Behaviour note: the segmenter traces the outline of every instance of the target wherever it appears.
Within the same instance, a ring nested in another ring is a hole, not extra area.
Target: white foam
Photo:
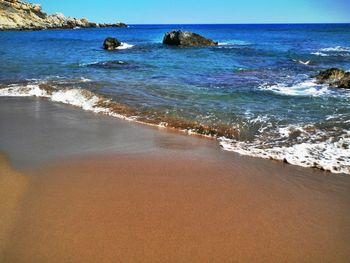
[[[135,120],[136,117],[129,117],[113,112],[107,107],[98,106],[101,100],[107,104],[111,101],[101,97],[89,91],[83,89],[75,88],[57,90],[53,89],[53,90],[49,92],[44,89],[40,89],[39,84],[31,84],[26,86],[16,85],[12,85],[6,88],[0,89],[0,97],[32,97],[47,98],[52,101],[71,105],[82,109],[88,111],[105,114],[127,120]]]
[[[61,103],[68,104],[79,107],[85,110],[94,111],[95,111],[94,108],[97,104],[99,101],[99,97],[95,96],[90,93],[86,94],[83,94],[82,90],[78,89],[71,89],[69,90],[60,90],[53,93],[50,98],[52,101]]]
[[[307,61],[297,60],[293,59],[293,61],[304,65],[308,65],[312,62],[311,61]]]
[[[325,57],[329,57],[330,55],[325,53],[319,52],[312,52],[311,54],[313,55]]]
[[[80,77],[80,82],[84,83],[89,82],[93,81],[92,80],[88,78]]]
[[[347,47],[338,46],[334,47],[324,48],[320,49],[320,51],[327,52],[350,52],[350,47]]]
[[[315,52],[310,53],[317,56],[328,57],[332,56],[341,57],[349,57],[350,55],[350,47],[347,47],[338,46],[334,47],[322,48],[316,52]]]
[[[134,45],[122,42],[120,46],[115,49],[118,49],[120,50],[132,48]]]
[[[244,41],[238,40],[230,40],[232,41],[224,42],[219,42],[218,44],[219,48],[229,48],[227,49],[233,48],[237,48],[252,45],[249,43]]]
[[[220,138],[220,144],[225,150],[239,153],[239,154],[268,159],[273,159],[287,162],[291,164],[306,167],[312,167],[322,169],[336,173],[343,173],[350,174],[350,151],[349,147],[350,143],[350,137],[349,134],[340,138],[335,143],[331,138],[325,142],[311,143],[305,143],[295,144],[291,146],[280,147],[262,148],[257,145]]]
[[[42,89],[37,85],[36,85],[31,84],[26,86],[14,85],[10,85],[9,87],[0,89],[0,96],[5,97],[3,96],[10,97],[49,97],[49,96],[46,91]]]
[[[283,83],[273,85],[269,85],[265,84],[259,87],[264,90],[268,90],[278,94],[284,95],[295,96],[320,96],[333,93],[332,92],[327,85],[321,85],[317,84],[314,80],[305,80],[305,81],[297,83],[290,85]]]
[[[25,86],[11,86],[7,88],[0,89],[0,96],[15,97],[35,97],[48,98],[52,101],[72,105],[89,111],[93,111],[98,113],[102,112],[106,112],[106,109],[98,107],[98,103],[100,102],[100,98],[92,93],[88,91],[76,88],[70,89],[56,90],[49,93],[49,92],[41,88],[37,85],[32,84]]]

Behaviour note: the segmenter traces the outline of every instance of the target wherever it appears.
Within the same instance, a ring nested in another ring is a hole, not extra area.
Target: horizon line
[[[273,22],[269,23],[126,23],[129,25],[299,25],[322,25],[326,24],[330,25],[335,24],[350,24],[350,22]]]

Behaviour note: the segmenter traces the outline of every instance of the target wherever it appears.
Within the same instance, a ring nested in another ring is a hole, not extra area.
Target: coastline
[[[122,22],[112,23],[97,23],[88,21],[88,19],[84,18],[79,19],[72,17],[65,17],[62,13],[48,14],[43,11],[41,5],[15,0],[0,0],[0,31],[16,31],[35,30],[58,29],[92,28],[101,27],[128,27],[128,25]]]
[[[23,188],[23,180],[12,177],[15,183],[4,196],[17,191],[22,197],[20,201],[11,201],[17,214],[10,220],[12,230],[2,257],[9,262],[63,262],[68,260],[90,262],[112,262],[116,259],[121,259],[125,262],[229,262],[233,261],[276,262],[346,262],[350,255],[348,250],[350,222],[350,181],[348,177],[256,158],[242,156],[221,150],[215,141],[130,122],[81,110],[71,106],[33,98],[0,98],[1,143],[0,149],[8,155],[15,168],[21,170],[29,184]]]

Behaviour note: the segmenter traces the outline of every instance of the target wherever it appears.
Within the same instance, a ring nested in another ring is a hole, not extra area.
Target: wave
[[[191,134],[196,134],[217,139],[224,150],[233,151],[240,154],[283,161],[295,165],[318,168],[336,173],[350,173],[350,122],[343,121],[343,130],[330,130],[317,128],[313,126],[292,125],[288,126],[277,126],[271,124],[271,116],[246,116],[247,131],[244,125],[214,124],[207,125],[199,122],[150,110],[142,111],[82,88],[77,88],[77,84],[70,87],[60,85],[60,79],[57,85],[51,81],[32,81],[28,83],[11,84],[0,89],[0,96],[13,97],[34,97],[45,98],[51,101],[62,103],[78,107],[84,110],[107,115],[154,126],[171,128]],[[255,135],[251,135],[249,129],[252,126],[259,128]],[[336,121],[337,116],[328,116],[332,121]],[[308,84],[304,83],[304,87],[316,85],[312,82]],[[307,91],[307,93],[314,94],[314,92]]]
[[[347,47],[338,46],[334,47],[324,48],[320,49],[320,51],[327,52],[350,52],[350,47]]]
[[[334,47],[322,48],[315,52],[312,52],[311,54],[316,56],[327,57],[350,57],[350,47],[347,47],[338,46]]]
[[[259,87],[261,90],[270,91],[274,93],[282,95],[295,96],[322,96],[327,95],[334,94],[334,91],[327,85],[323,85],[317,84],[314,80],[310,79],[312,80],[307,80],[300,82],[289,84],[289,83],[269,84],[264,84]]]
[[[235,40],[231,40],[233,41],[223,42],[219,42],[218,44],[218,48],[226,48],[230,49],[235,48],[246,48],[252,44],[250,43],[245,41]]]
[[[341,136],[331,137],[327,136],[327,140],[318,142],[316,141],[308,141],[290,145],[288,146],[283,146],[267,147],[260,143],[255,143],[241,142],[224,138],[219,139],[221,147],[226,150],[235,152],[244,155],[268,159],[272,159],[282,161],[294,165],[305,167],[316,168],[336,173],[343,173],[350,174],[350,131],[345,131]],[[289,129],[287,128],[282,131],[285,132]]]
[[[320,52],[313,52],[310,54],[317,56],[328,57],[332,55]]]
[[[0,97],[36,97],[49,99],[54,102],[58,102],[78,107],[88,111],[105,114],[112,116],[137,122],[161,127],[165,127],[177,129],[191,134],[192,133],[199,134],[204,136],[213,137],[224,136],[228,138],[238,137],[237,136],[238,131],[233,127],[229,125],[205,125],[199,122],[175,116],[171,116],[166,113],[164,113],[148,110],[143,112],[131,107],[113,100],[97,94],[85,89],[77,88],[57,88],[54,83],[45,81],[40,81],[32,83],[12,84],[6,87],[0,88]]]

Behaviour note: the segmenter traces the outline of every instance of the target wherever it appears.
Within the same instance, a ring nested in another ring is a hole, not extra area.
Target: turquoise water
[[[30,32],[0,32],[0,96],[42,96],[98,112],[120,114],[139,121],[170,126],[216,136],[224,149],[254,156],[283,160],[298,165],[321,168],[335,172],[350,173],[350,91],[331,88],[314,84],[314,76],[321,70],[336,66],[350,71],[350,24],[333,25],[134,25],[128,28],[114,28],[36,31]],[[190,30],[211,38],[220,43],[218,47],[185,48],[168,47],[161,44],[164,33],[174,29]],[[125,49],[108,52],[102,49],[103,40],[110,35],[125,43]],[[54,93],[46,94],[40,84],[46,84],[54,89]],[[87,90],[92,93],[78,93]]]

